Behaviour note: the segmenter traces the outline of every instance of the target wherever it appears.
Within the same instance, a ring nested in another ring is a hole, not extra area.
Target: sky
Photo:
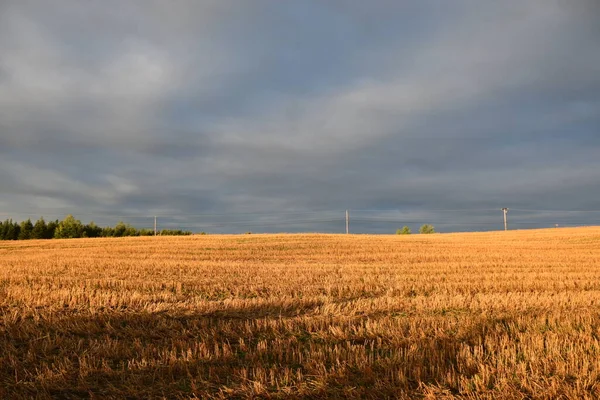
[[[510,228],[600,224],[600,3],[596,0],[538,0],[290,1],[264,0],[84,1],[0,0],[0,218],[61,218],[67,214],[109,225],[121,219],[140,227],[150,226],[156,214],[162,226],[217,232],[344,231],[344,211],[349,208],[353,232],[391,233],[403,225],[435,224],[439,231],[492,230],[503,228],[501,207],[509,207]]]

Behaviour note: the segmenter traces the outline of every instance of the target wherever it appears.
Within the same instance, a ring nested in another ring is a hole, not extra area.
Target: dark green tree
[[[130,225],[125,223],[121,220],[113,229],[113,236],[118,237],[134,236],[138,236],[140,235],[140,231]]]
[[[128,229],[128,227],[124,222],[120,221],[121,222],[118,222],[114,228],[113,232],[113,236],[115,237],[119,237],[126,236],[126,233]]]
[[[93,238],[102,236],[102,228],[98,227],[92,220],[90,223],[84,226],[84,236],[86,237]]]
[[[40,219],[38,219],[33,227],[31,234],[31,238],[34,239],[46,239],[47,224],[46,223],[43,217],[40,217]]]
[[[5,240],[18,240],[20,231],[20,226],[17,222],[13,222],[11,218],[9,221],[8,219],[8,226],[6,230],[5,231]]]
[[[22,221],[20,225],[20,230],[18,238],[20,240],[28,240],[32,238],[32,232],[34,227],[30,219],[25,220],[27,221]]]
[[[101,236],[104,237],[114,237],[114,229],[111,227],[105,227],[101,229],[103,230],[102,231]]]
[[[59,222],[58,220],[54,220],[56,221],[52,221],[48,222],[46,231],[44,239],[53,239],[55,234],[55,232],[58,226]]]

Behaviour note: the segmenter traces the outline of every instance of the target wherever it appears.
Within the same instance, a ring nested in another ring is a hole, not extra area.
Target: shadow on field
[[[491,320],[472,325],[459,337],[425,335],[415,339],[388,337],[379,342],[370,338],[336,339],[307,319],[292,318],[302,314],[302,310],[292,308],[288,310],[265,307],[230,309],[207,314],[175,315],[167,313],[112,311],[89,315],[63,313],[39,319],[23,319],[0,324],[0,398],[187,398],[194,395],[202,397],[245,398],[250,395],[265,397],[287,390],[286,398],[384,398],[418,394],[424,385],[444,382],[449,374],[458,373],[468,377],[478,372],[477,368],[466,365],[459,355],[465,344],[481,342],[489,329],[498,329],[498,320]],[[457,393],[458,389],[449,387],[451,393]],[[347,320],[339,329],[349,326]],[[304,311],[311,311],[308,302]],[[364,317],[356,317],[357,324]]]

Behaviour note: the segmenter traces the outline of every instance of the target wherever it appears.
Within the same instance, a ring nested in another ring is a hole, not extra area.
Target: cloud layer
[[[600,10],[597,1],[519,0],[498,2],[458,1],[370,2],[306,2],[160,1],[52,2],[8,0],[0,4],[0,211],[13,217],[60,216],[67,212],[108,224],[118,218],[147,226],[147,216],[161,215],[165,221],[198,230],[228,231],[341,230],[344,209],[356,210],[358,230],[369,232],[387,232],[400,223],[436,222],[446,230],[497,229],[501,206],[525,210],[600,210],[600,30],[597,20]],[[514,214],[521,227],[547,226],[556,223],[600,223],[600,213],[523,212]],[[459,213],[439,210],[469,210]]]

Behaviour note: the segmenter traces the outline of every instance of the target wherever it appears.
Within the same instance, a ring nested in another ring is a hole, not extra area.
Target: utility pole
[[[508,230],[507,219],[507,214],[509,210],[508,208],[502,208],[502,210],[504,214],[504,226],[506,232]]]
[[[345,214],[346,224],[346,234],[349,234],[349,210],[346,210]]]
[[[157,236],[157,218],[158,217],[154,216],[154,236]]]

